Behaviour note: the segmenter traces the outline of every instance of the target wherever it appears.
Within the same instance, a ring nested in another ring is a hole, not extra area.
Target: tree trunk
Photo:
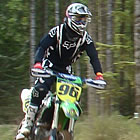
[[[98,42],[103,43],[103,37],[102,22],[102,7],[103,9],[102,4],[103,3],[102,0],[98,0]],[[97,106],[99,106],[97,111],[98,111],[99,116],[100,115],[103,115],[105,111],[104,108],[104,95],[101,94],[101,95],[97,93],[96,97],[97,99],[96,100],[98,104],[99,102],[99,105]],[[102,54],[103,52],[101,49],[100,53]],[[103,64],[102,60],[101,63],[102,64]]]
[[[88,26],[88,31],[92,38],[93,38],[94,42],[94,45],[96,40],[97,42],[98,38],[98,24],[96,20],[98,11],[96,10],[98,10],[97,5],[97,1],[89,0],[88,2],[88,6],[90,10],[93,15],[92,20],[91,18],[91,22]],[[98,114],[99,113],[100,103],[99,97],[96,93],[96,90],[91,87],[88,87],[87,94],[88,102],[87,100],[88,112],[89,116],[93,117],[91,116],[93,111],[93,110],[97,110]],[[88,77],[93,78],[94,76],[93,70],[90,64],[87,64],[87,69]]]
[[[36,5],[35,0],[31,0],[30,3],[30,68],[34,65],[34,61],[35,49],[36,43],[35,39],[36,33],[35,34],[36,28],[36,24],[35,19],[36,15],[35,10],[35,3]],[[34,79],[31,75],[30,77],[30,85],[31,87],[34,83]]]
[[[107,30],[106,34],[107,34],[106,36],[107,44],[112,45],[112,39],[113,41],[112,36],[113,36],[112,29],[113,31],[112,24],[113,26],[112,20],[112,16],[113,6],[114,0],[108,0],[107,3],[107,10],[108,8],[107,15]],[[108,72],[112,72],[113,61],[112,52],[109,48],[106,50],[106,71]],[[112,104],[111,106],[112,102],[111,104],[112,100],[111,95],[107,95],[109,96],[106,96],[106,100],[107,114],[110,114],[112,110]]]
[[[48,30],[48,1],[46,0],[44,0],[44,6],[45,4],[44,9],[44,28],[45,32],[44,33],[48,32],[49,28]]]
[[[59,9],[59,0],[55,0],[55,24],[58,25],[59,25],[59,12],[60,14]]]
[[[135,54],[136,70],[135,76],[136,88],[135,100],[136,102],[136,107],[135,111],[140,113],[140,0],[136,0],[135,3],[135,20],[134,35],[134,40],[135,50]]]
[[[108,9],[107,16],[107,44],[112,45],[112,35],[113,37],[112,30],[112,9],[114,0],[108,0],[107,9]],[[112,72],[112,51],[109,49],[107,49],[106,52],[106,71]]]

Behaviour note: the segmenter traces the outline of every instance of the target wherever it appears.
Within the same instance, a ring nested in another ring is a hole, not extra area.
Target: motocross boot
[[[29,105],[27,112],[25,116],[25,120],[23,122],[20,130],[19,131],[18,135],[16,136],[16,140],[25,140],[25,137],[28,137],[30,133],[31,129],[33,125],[34,119],[35,121],[35,116],[37,112],[38,108],[37,106]]]

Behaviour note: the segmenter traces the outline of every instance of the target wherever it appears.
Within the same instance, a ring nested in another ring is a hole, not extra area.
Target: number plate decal
[[[64,82],[60,81],[62,82],[59,82],[57,80],[57,94],[60,99],[64,101],[66,100],[70,100],[72,102],[78,101],[80,99],[81,93],[82,88],[79,86],[78,85]]]

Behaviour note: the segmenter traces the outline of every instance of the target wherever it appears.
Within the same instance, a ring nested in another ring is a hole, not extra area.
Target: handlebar
[[[56,71],[54,71],[48,68],[45,70],[38,69],[36,68],[32,68],[31,71],[31,75],[34,77],[38,77],[47,78],[51,76],[59,77],[62,78],[70,80],[76,80],[76,79],[78,76],[68,74],[60,73]],[[103,80],[96,80],[78,77],[82,80],[82,82],[89,86],[99,89],[105,89],[106,85],[106,82]]]

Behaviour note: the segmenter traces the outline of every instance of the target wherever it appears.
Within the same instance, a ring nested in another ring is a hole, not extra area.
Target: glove
[[[96,74],[96,78],[94,79],[99,80],[104,80],[103,75],[101,72],[97,72]]]
[[[35,63],[33,67],[39,69],[43,69],[43,68],[40,62],[37,62],[36,65]]]

